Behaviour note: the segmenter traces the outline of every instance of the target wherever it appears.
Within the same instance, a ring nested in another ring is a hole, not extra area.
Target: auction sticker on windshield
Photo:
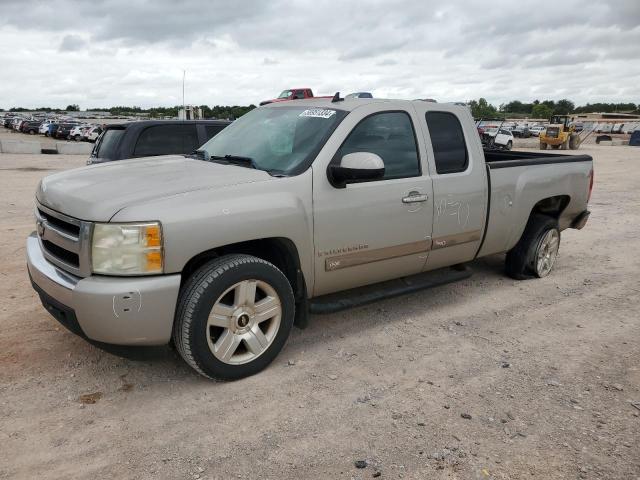
[[[336,114],[335,110],[316,108],[314,109],[308,109],[302,112],[298,117],[306,117],[323,118],[327,119]]]

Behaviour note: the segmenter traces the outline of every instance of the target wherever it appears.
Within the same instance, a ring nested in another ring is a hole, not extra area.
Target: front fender
[[[309,289],[313,287],[313,270],[312,173],[311,169],[301,175],[233,186],[219,189],[194,191],[124,208],[112,218],[111,222],[126,222],[159,220],[162,224],[165,254],[165,273],[179,273],[191,258],[205,251],[240,242],[275,237],[286,238],[292,241],[298,250],[301,269]]]

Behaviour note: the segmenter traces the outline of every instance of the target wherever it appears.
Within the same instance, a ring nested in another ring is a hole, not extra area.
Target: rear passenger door
[[[187,154],[192,152],[199,147],[199,143],[196,128],[196,123],[192,124],[178,124],[156,125],[145,128],[140,134],[136,142],[132,157],[141,157],[174,154]]]
[[[434,201],[432,243],[431,250],[424,270],[429,270],[471,260],[475,257],[481,242],[485,226],[488,190],[483,151],[477,137],[476,128],[470,115],[462,112],[460,108],[442,104],[422,102],[416,102],[428,149],[430,149],[429,166],[432,177]]]

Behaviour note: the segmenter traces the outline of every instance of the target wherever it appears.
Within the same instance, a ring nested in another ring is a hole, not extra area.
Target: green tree
[[[67,106],[65,110],[69,112],[70,111],[80,111],[79,105],[75,104],[71,104]]]
[[[486,99],[482,98],[477,100],[472,100],[468,102],[473,117],[477,119],[484,118],[502,118],[505,116],[503,114],[499,113],[495,106],[488,103]]]
[[[553,113],[557,115],[567,115],[573,112],[575,108],[575,104],[569,100],[563,99],[557,102],[554,109]]]
[[[536,118],[545,119],[549,119],[553,113],[553,109],[549,106],[543,103],[542,104],[534,105],[531,113],[532,117]]]

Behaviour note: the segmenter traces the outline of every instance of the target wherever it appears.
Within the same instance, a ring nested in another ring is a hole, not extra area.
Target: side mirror
[[[331,184],[337,188],[345,188],[346,184],[380,179],[384,177],[385,169],[383,160],[376,154],[369,152],[355,152],[342,157],[340,165],[330,165],[328,169],[328,178]]]

